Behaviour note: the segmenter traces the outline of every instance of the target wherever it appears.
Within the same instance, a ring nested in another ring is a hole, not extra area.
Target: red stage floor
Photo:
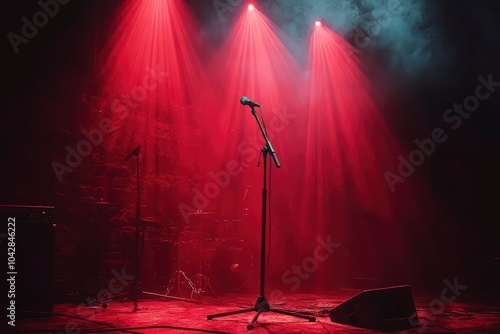
[[[18,319],[14,332],[10,327],[9,332],[40,333],[94,333],[99,332],[116,333],[120,332],[135,333],[184,333],[188,332],[223,333],[248,333],[246,326],[255,312],[208,320],[206,315],[254,306],[256,294],[241,294],[231,293],[217,297],[203,296],[200,304],[169,299],[144,297],[138,301],[138,311],[133,312],[134,303],[130,301],[114,301],[109,303],[106,308],[73,303],[58,304],[54,306],[54,313],[53,317],[34,319]],[[482,303],[470,295],[462,294],[452,303],[444,303],[444,308],[440,314],[431,311],[432,301],[440,298],[440,294],[424,294],[413,291],[415,303],[422,326],[408,331],[408,333],[500,333],[500,305]],[[324,294],[291,294],[273,304],[273,307],[293,310],[309,311],[317,315],[317,321],[313,322],[273,313],[263,313],[259,318],[253,333],[362,333],[374,331],[332,323],[327,315],[327,311],[353,296],[360,291],[344,289]]]

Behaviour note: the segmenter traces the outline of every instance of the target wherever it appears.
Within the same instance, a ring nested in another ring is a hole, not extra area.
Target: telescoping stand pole
[[[252,114],[255,118],[264,138],[266,145],[262,149],[264,164],[262,199],[261,254],[260,279],[260,293],[253,308],[249,308],[217,314],[208,315],[206,319],[211,320],[215,318],[251,312],[256,312],[251,321],[247,326],[247,330],[252,330],[254,327],[257,320],[262,312],[272,312],[291,316],[299,318],[306,319],[311,322],[315,322],[316,318],[314,317],[292,312],[281,310],[271,308],[269,303],[265,295],[265,289],[266,245],[266,220],[267,210],[266,206],[267,200],[267,157],[269,153],[271,155],[277,168],[281,167],[275,152],[271,144],[259,118],[255,110],[255,106],[261,106],[243,97],[240,103],[251,106]]]

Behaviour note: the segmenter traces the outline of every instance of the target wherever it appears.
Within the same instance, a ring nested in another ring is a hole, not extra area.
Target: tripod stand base
[[[172,275],[168,282],[167,287],[165,294],[160,294],[151,292],[143,291],[144,294],[152,295],[160,297],[172,299],[194,303],[201,304],[201,298],[200,291],[187,276],[186,273],[180,270],[176,270]],[[182,285],[186,284],[190,287],[191,291],[191,299],[173,296],[169,294],[174,288],[175,283],[177,283],[179,289]],[[195,295],[199,298],[196,301],[193,297]]]
[[[209,279],[206,275],[199,273],[195,275],[194,280],[195,280],[194,285],[199,294],[206,292],[207,289],[215,299],[217,297],[210,283]],[[193,298],[193,291],[191,298]]]
[[[310,322],[315,322],[317,318],[293,312],[281,310],[271,308],[267,299],[263,296],[259,296],[254,307],[255,308],[250,308],[233,311],[211,315],[206,316],[209,321],[215,318],[233,315],[244,313],[253,312],[251,311],[257,312],[247,326],[248,331],[253,329],[258,318],[262,312],[271,312],[286,315],[308,320]]]

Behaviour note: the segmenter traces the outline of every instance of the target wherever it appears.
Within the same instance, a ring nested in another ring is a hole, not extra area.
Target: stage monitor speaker
[[[418,318],[410,286],[405,285],[378,289],[365,290],[339,305],[330,311],[330,318],[332,322],[358,327],[382,331],[388,331],[408,329],[418,326]]]
[[[0,218],[1,222],[0,233],[0,258],[4,269],[2,280],[5,287],[1,290],[8,298],[3,299],[8,305],[1,304],[7,308],[11,303],[15,304],[16,318],[50,316],[53,309],[53,280],[55,240],[54,207],[42,206],[0,205]]]

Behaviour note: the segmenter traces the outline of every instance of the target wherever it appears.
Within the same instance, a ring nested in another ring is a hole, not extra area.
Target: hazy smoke
[[[382,49],[387,57],[387,63],[394,69],[411,76],[422,73],[430,67],[441,69],[451,55],[442,44],[439,32],[434,24],[437,14],[434,1],[415,0],[274,0],[266,3],[263,11],[274,20],[279,21],[278,25],[291,37],[297,41],[304,38],[315,19],[321,18],[333,29],[345,37],[360,51],[371,49]]]

